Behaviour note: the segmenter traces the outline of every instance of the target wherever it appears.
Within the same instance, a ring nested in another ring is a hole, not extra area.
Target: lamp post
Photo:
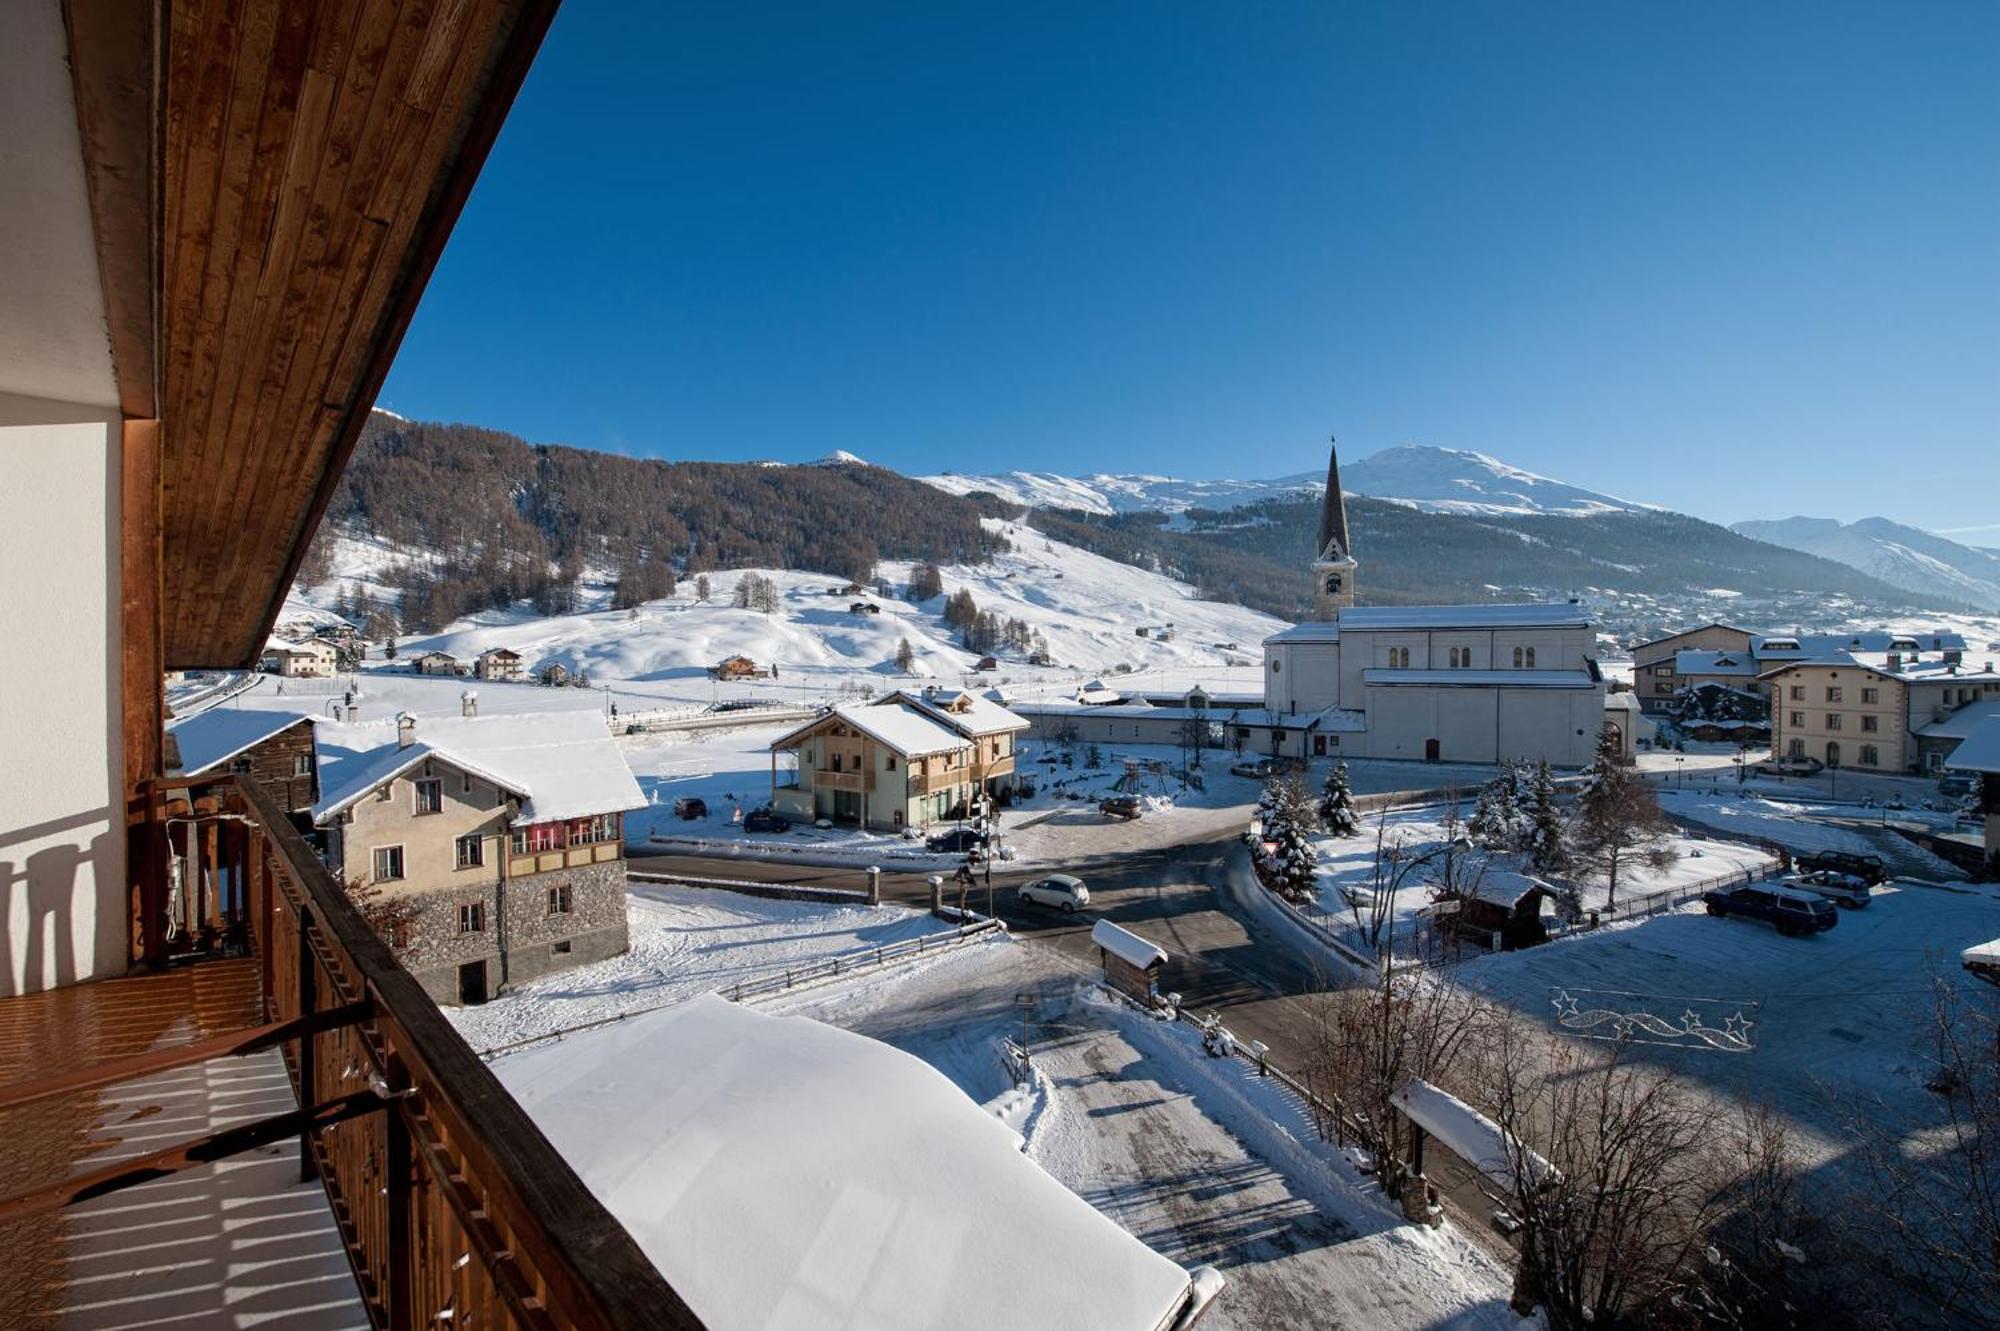
[[[1677,755],[1675,759],[1676,767],[1676,786],[1678,790],[1684,788],[1685,757]]]
[[[1837,799],[1837,775],[1840,765],[1839,757],[1837,752],[1829,752],[1827,767],[1829,774],[1829,800]]]

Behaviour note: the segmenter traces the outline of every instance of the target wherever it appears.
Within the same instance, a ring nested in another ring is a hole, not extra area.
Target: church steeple
[[[1339,610],[1354,605],[1354,577],[1357,565],[1352,552],[1338,467],[1337,440],[1330,439],[1329,463],[1318,536],[1318,554],[1311,567],[1315,581],[1315,617],[1323,622],[1337,619]]]

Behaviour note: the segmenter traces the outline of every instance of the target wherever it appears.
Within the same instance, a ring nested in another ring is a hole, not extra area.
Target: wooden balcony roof
[[[253,665],[445,242],[553,15],[556,0],[185,0],[166,8],[157,0],[68,0],[71,55],[121,402],[127,417],[159,419],[160,598],[166,668]]]

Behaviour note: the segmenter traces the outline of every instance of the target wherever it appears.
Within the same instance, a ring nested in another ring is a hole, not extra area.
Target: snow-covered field
[[[1843,1121],[1860,1112],[1916,1127],[1937,1122],[1941,1102],[1923,1087],[1931,1072],[1923,1037],[1934,975],[1952,984],[1977,985],[1957,967],[1958,950],[2000,936],[2000,889],[1990,885],[1925,886],[1901,880],[1879,891],[1866,909],[1840,911],[1836,928],[1821,934],[1795,939],[1747,919],[1709,917],[1698,904],[1670,914],[1626,922],[1544,947],[1482,957],[1457,969],[1458,979],[1538,1021],[1553,1024],[1555,990],[1594,991],[1624,1010],[1646,1010],[1673,1019],[1697,999],[1720,1011],[1742,1011],[1754,1019],[1754,1051],[1738,1054],[1635,1045],[1638,1058],[1672,1064],[1699,1083],[1750,1103],[1770,1101],[1807,1129],[1809,1147],[1829,1159],[1845,1151]]]
[[[985,564],[943,568],[945,594],[969,589],[980,609],[1023,622],[1046,642],[1054,666],[1029,666],[1020,650],[1002,650],[999,671],[974,675],[977,654],[964,651],[942,618],[943,596],[917,605],[891,596],[841,593],[839,578],[784,570],[726,570],[707,574],[711,597],[697,602],[695,579],[684,580],[674,596],[628,611],[607,610],[608,587],[587,586],[582,613],[541,618],[523,609],[470,616],[438,634],[400,639],[400,657],[438,649],[468,661],[486,648],[504,646],[521,653],[530,673],[549,662],[588,671],[601,705],[612,699],[625,711],[738,698],[814,704],[919,678],[1004,685],[1021,698],[1068,696],[1081,681],[1127,667],[1122,686],[1256,690],[1262,682],[1254,662],[1261,640],[1284,625],[1269,615],[1197,598],[1192,586],[1053,541],[1025,528],[990,520],[1014,547]],[[326,616],[339,590],[356,586],[393,601],[394,593],[379,581],[399,556],[380,545],[343,536],[335,541],[333,578],[289,602],[280,623]],[[770,578],[780,590],[780,606],[774,613],[732,607],[734,585],[747,572]],[[705,670],[725,657],[739,654],[778,670],[777,678],[715,685]],[[877,570],[899,595],[913,566],[885,561]],[[899,675],[894,660],[907,639],[917,660],[910,677]],[[1135,629],[1173,624],[1173,641],[1136,637]],[[879,613],[851,613],[855,600],[879,605]]]
[[[486,1051],[597,1021],[662,1007],[742,982],[919,937],[949,933],[953,927],[922,912],[898,906],[837,905],[769,899],[717,890],[635,883],[627,899],[631,949],[627,954],[531,982],[485,1005],[444,1010],[459,1032],[477,1050]]]

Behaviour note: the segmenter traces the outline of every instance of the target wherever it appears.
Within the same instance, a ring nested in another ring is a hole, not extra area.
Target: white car
[[[1056,874],[1021,885],[1017,893],[1021,900],[1073,912],[1089,904],[1090,896],[1087,887],[1076,877],[1064,874]]]

